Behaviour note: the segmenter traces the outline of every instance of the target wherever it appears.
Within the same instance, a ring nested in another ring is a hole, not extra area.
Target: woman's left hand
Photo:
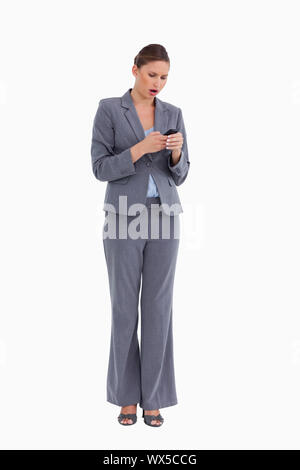
[[[176,134],[172,134],[168,136],[166,143],[166,149],[172,150],[172,160],[174,165],[179,161],[181,153],[181,151],[183,143],[183,137],[181,133],[177,132]]]

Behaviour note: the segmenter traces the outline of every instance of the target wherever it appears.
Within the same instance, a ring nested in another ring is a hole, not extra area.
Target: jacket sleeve
[[[177,130],[182,133],[183,137],[183,143],[179,160],[176,165],[172,165],[172,150],[168,158],[168,166],[172,176],[176,185],[177,186],[181,185],[185,180],[188,174],[190,165],[188,150],[187,139],[185,127],[181,109],[179,107],[179,113],[177,125]]]
[[[114,154],[114,128],[105,104],[105,99],[101,99],[99,103],[98,108],[93,123],[92,141],[91,148],[92,166],[93,172],[96,178],[101,181],[112,181],[126,176],[135,174],[136,172],[135,166],[132,160],[130,148],[127,149],[118,154]]]

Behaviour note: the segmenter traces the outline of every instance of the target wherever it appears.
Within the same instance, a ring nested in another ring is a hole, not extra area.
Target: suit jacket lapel
[[[121,105],[127,109],[124,114],[132,128],[137,138],[138,142],[144,139],[145,135],[144,130],[138,115],[131,96],[130,92],[133,88],[129,88],[126,92],[121,98]],[[156,97],[154,97],[155,103],[155,114],[154,131],[159,131],[163,134],[167,130],[166,127],[167,122],[166,115],[164,114],[167,110],[163,102]]]

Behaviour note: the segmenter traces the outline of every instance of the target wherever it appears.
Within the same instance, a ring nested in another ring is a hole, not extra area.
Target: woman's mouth
[[[151,95],[154,95],[158,93],[158,90],[154,89],[150,89],[149,91]]]

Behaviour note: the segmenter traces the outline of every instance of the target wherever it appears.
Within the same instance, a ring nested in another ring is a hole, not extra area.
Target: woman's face
[[[157,95],[164,87],[167,81],[168,74],[170,66],[168,62],[162,61],[152,61],[147,64],[143,65],[140,69],[135,65],[133,66],[132,71],[136,79],[134,88],[142,95],[146,98]],[[152,93],[149,91],[153,89],[157,90],[156,93]]]

